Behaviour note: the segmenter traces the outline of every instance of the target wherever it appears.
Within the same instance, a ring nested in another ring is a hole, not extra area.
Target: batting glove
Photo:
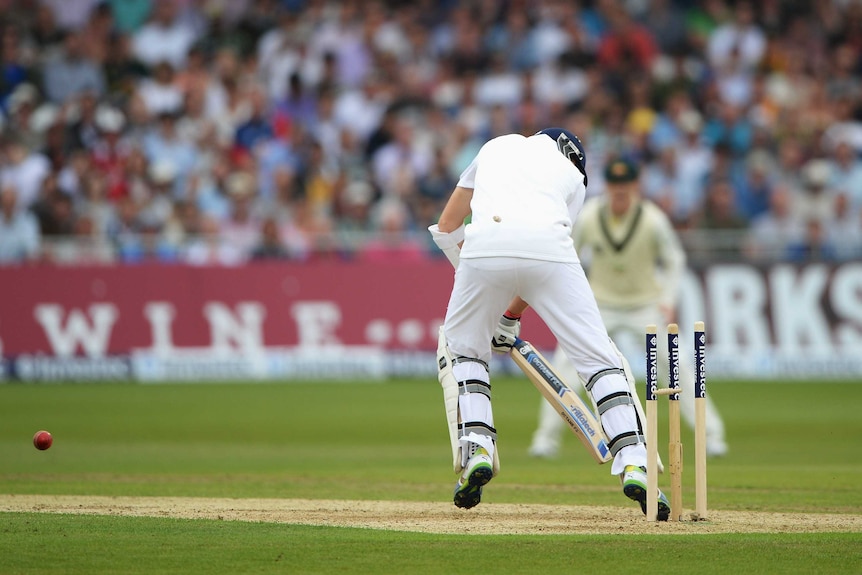
[[[507,313],[501,317],[491,342],[492,351],[496,353],[506,354],[510,352],[515,342],[515,339],[519,336],[521,327],[520,320],[520,316],[515,317]]]

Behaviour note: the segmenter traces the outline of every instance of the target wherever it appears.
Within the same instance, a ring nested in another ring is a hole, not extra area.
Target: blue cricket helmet
[[[535,135],[543,134],[554,140],[559,151],[577,167],[584,177],[584,185],[587,186],[586,163],[586,159],[583,146],[579,138],[573,133],[566,129],[555,127],[539,130]]]

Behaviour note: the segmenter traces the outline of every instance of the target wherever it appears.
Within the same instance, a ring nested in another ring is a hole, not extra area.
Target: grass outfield
[[[374,383],[198,384],[144,386],[132,384],[0,385],[0,510],[16,496],[88,496],[311,499],[448,503],[454,479],[439,387],[434,379]],[[862,572],[862,536],[856,528],[847,533],[780,533],[799,530],[799,525],[778,526],[773,533],[712,533],[692,523],[683,534],[666,524],[653,532],[583,535],[460,535],[222,520],[48,514],[16,511],[0,513],[0,573],[449,573],[463,570],[464,561],[486,556],[490,572],[551,572],[563,564],[600,573],[619,569],[607,558],[622,557],[627,565],[666,572],[697,572],[834,573]],[[858,479],[862,474],[862,385],[845,383],[791,384],[711,381],[710,391],[725,417],[731,449],[729,457],[709,462],[709,505],[718,512],[795,513],[793,522],[818,524],[818,514],[862,515]],[[482,519],[494,522],[494,511],[510,504],[600,506],[611,516],[635,517],[636,507],[622,496],[618,481],[590,460],[573,437],[568,437],[559,460],[535,461],[525,455],[538,410],[538,394],[525,379],[495,379],[495,411],[503,471],[485,490]],[[682,437],[689,454],[684,482],[685,507],[693,505],[692,434],[686,427]],[[54,447],[41,453],[30,444],[34,431],[45,428],[54,433]]]

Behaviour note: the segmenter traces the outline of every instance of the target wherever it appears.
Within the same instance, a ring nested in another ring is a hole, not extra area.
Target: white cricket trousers
[[[588,381],[597,372],[610,368],[622,368],[621,360],[613,349],[589,284],[580,264],[544,261],[509,257],[461,259],[457,269],[444,323],[444,332],[452,355],[474,358],[487,362],[491,359],[491,339],[501,316],[512,299],[516,295],[527,301],[552,332],[569,359],[584,379]],[[602,426],[610,439],[624,433],[639,431],[635,409],[629,404],[611,408],[601,416]],[[611,474],[621,474],[626,465],[646,466],[646,451],[643,443],[622,448],[614,458]],[[609,395],[630,390],[623,374],[611,374],[598,379],[591,392],[597,402]],[[487,407],[487,424],[494,426],[489,403]],[[530,325],[522,325],[528,340]]]

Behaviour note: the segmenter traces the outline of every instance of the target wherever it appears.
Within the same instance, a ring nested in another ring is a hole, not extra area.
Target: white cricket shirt
[[[565,262],[579,262],[571,237],[572,224],[582,206],[586,192],[582,175],[576,167],[557,150],[556,143],[544,134],[527,137],[511,134],[492,139],[482,147],[474,160],[461,175],[458,186],[473,189],[471,204],[471,223],[465,227],[465,238],[460,255],[461,259],[503,256]]]

